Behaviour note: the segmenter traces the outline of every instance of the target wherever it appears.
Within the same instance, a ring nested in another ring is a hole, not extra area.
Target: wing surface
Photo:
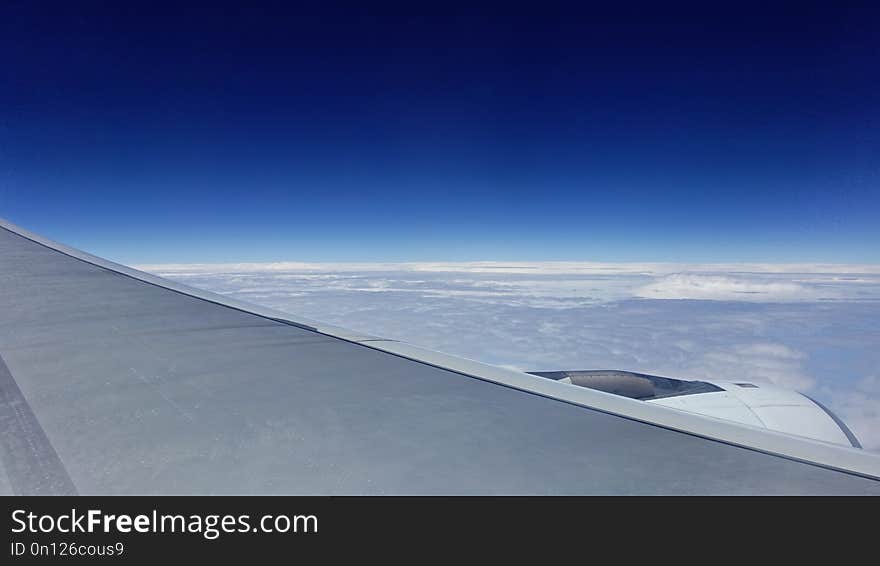
[[[880,459],[868,453],[715,420],[536,377],[307,321],[163,280],[50,241],[3,221],[0,233],[0,492],[23,494],[647,494],[762,493],[880,494]]]

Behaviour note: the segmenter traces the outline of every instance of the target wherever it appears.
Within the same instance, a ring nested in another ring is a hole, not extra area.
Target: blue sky
[[[620,12],[553,3],[521,8],[463,4],[321,4],[321,8],[297,4],[189,6],[95,2],[72,5],[20,2],[3,7],[0,27],[0,215],[32,230],[122,262],[542,260],[652,261],[880,262],[880,90],[880,16],[869,4],[797,3],[628,7]]]

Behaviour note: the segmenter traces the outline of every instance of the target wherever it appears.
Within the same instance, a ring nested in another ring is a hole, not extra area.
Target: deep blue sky
[[[865,5],[785,3],[627,6],[616,13],[583,4],[462,4],[282,3],[261,6],[194,3],[185,8],[128,3],[11,2],[0,8],[0,215],[32,230],[123,262],[310,260],[457,260],[880,261],[880,12]]]

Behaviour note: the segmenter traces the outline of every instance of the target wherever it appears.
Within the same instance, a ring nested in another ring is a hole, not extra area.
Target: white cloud
[[[689,299],[712,300],[753,301],[797,301],[827,299],[837,298],[830,292],[826,291],[825,296],[817,290],[793,281],[759,280],[754,278],[734,277],[718,275],[705,275],[689,273],[679,273],[662,277],[647,285],[636,289],[635,294],[639,297],[657,299]]]
[[[578,262],[352,263],[329,263],[278,262],[270,263],[160,265],[143,265],[140,269],[178,279],[201,279],[261,282],[271,289],[285,282],[288,288],[295,283],[307,285],[320,284],[326,288],[371,291],[430,292],[436,296],[458,296],[507,301],[513,300],[538,306],[569,308],[574,301],[583,304],[621,300],[627,298],[713,300],[722,301],[777,302],[848,300],[880,300],[880,266],[860,265],[794,264],[677,264],[639,263],[625,264]]]
[[[354,272],[358,273],[384,271],[391,272],[423,272],[546,275],[608,275],[645,274],[664,275],[683,272],[764,274],[838,274],[851,278],[865,275],[870,277],[880,275],[880,265],[870,264],[834,264],[798,263],[778,264],[756,263],[707,263],[701,264],[667,263],[558,262],[511,262],[477,261],[473,262],[291,262],[189,264],[145,264],[137,267],[150,272],[173,272],[184,273],[305,272],[328,273]]]
[[[805,354],[779,343],[751,343],[749,344],[738,344],[727,347],[696,353],[692,362],[685,366],[684,371],[692,377],[701,377],[709,379],[736,381],[744,380],[769,383],[786,388],[806,392],[814,387],[816,380],[805,373],[803,365]]]
[[[303,264],[167,265],[149,270],[179,281],[305,317],[490,363],[525,370],[620,368],[676,377],[765,381],[807,392],[832,408],[849,424],[866,447],[880,450],[880,337],[880,266],[823,266],[618,264],[481,262],[477,263],[363,264]],[[692,300],[655,300],[660,297]]]

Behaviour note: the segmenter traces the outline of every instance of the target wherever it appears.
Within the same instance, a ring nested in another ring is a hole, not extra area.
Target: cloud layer
[[[685,273],[679,273],[663,277],[636,290],[636,296],[657,299],[684,299],[782,302],[827,299],[834,299],[834,294],[826,291],[825,296],[817,290],[792,281],[758,280],[746,278],[717,275],[705,275]]]
[[[140,266],[146,270],[199,287],[370,334],[402,340],[489,363],[527,370],[618,368],[686,378],[729,379],[763,381],[807,392],[840,413],[868,448],[880,450],[880,266],[767,265],[710,265],[480,262],[476,263],[366,264],[265,264]]]

